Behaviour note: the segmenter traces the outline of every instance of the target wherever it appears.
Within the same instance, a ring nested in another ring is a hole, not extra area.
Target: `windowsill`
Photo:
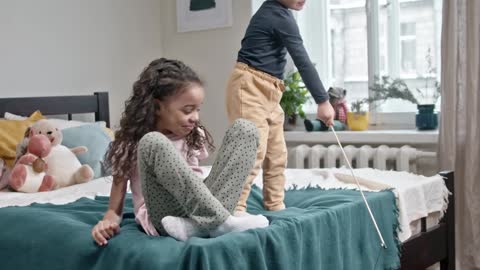
[[[426,131],[420,131],[413,129],[403,129],[401,130],[377,130],[355,131],[338,131],[337,134],[342,144],[377,144],[402,145],[406,144],[411,145],[432,145],[437,144],[438,138],[438,130]],[[287,143],[336,143],[336,139],[332,132],[322,132],[292,131],[285,131],[285,139]]]

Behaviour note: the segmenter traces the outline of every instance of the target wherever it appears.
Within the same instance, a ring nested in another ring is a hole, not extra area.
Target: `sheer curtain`
[[[442,56],[441,74],[442,100],[440,134],[439,144],[440,164],[442,170],[455,170],[456,213],[456,239],[457,269],[465,270],[480,269],[480,129],[480,0],[444,0],[443,5],[442,44],[441,52]]]

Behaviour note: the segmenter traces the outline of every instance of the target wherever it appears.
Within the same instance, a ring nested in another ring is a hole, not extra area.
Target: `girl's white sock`
[[[215,229],[210,232],[210,237],[217,237],[224,234],[231,232],[239,232],[251,229],[268,227],[269,223],[268,219],[262,215],[246,215],[244,216],[229,216],[225,222]]]
[[[268,227],[269,223],[268,219],[262,215],[252,215],[245,212],[240,216],[229,216],[225,222],[209,233],[210,237],[216,237],[231,232],[239,232],[251,229]],[[166,232],[172,237],[181,241],[185,241],[192,237],[204,237],[209,235],[200,229],[198,225],[191,219],[182,217],[166,216],[161,221]]]
[[[233,216],[237,217],[250,216],[252,215],[245,211],[235,211],[233,215]]]
[[[181,241],[185,241],[191,237],[198,237],[207,236],[208,233],[203,232],[193,220],[189,218],[169,216],[165,216],[161,221],[162,224],[166,232],[172,237],[176,239]]]

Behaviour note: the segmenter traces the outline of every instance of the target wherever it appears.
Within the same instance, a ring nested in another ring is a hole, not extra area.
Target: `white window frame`
[[[415,78],[417,74],[401,74],[401,50],[400,43],[401,39],[399,18],[400,2],[417,1],[415,0],[366,0],[367,31],[368,77],[345,78],[345,81],[351,80],[368,82],[369,87],[374,83],[374,78],[384,73],[380,69],[379,9],[386,7],[388,14],[387,28],[388,30],[388,39],[386,43],[388,56],[386,69],[389,76],[402,79]],[[305,43],[314,42],[316,46],[310,46],[316,48],[315,52],[308,52],[314,63],[316,59],[323,59],[323,65],[318,65],[317,70],[325,86],[328,87],[333,82],[333,65],[331,55],[331,37],[329,23],[330,8],[327,0],[321,1],[310,1],[307,5],[319,5],[314,9],[310,7],[300,12],[297,21],[301,30],[306,28],[306,23],[302,21],[301,13],[311,12],[316,11],[316,18],[322,18],[319,24],[315,25],[315,32],[311,35],[316,37],[314,41],[302,34]],[[394,113],[387,113],[377,112],[372,105],[370,111],[372,116],[370,120],[370,125],[390,127],[385,125],[393,123],[403,126],[410,126],[412,117],[416,112]],[[352,3],[336,8],[354,8],[363,7],[362,5]],[[317,112],[311,104],[305,108],[306,112],[313,115]],[[440,57],[440,50],[436,50],[436,63],[439,63]],[[434,9],[440,9],[439,1],[435,1]],[[436,31],[437,35],[437,45],[440,38],[440,31]],[[436,16],[436,25],[438,25],[441,19]],[[438,74],[440,74],[439,64],[438,66]],[[368,94],[372,94],[370,90]]]

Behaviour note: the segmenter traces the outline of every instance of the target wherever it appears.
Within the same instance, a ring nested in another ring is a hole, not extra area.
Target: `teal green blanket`
[[[254,188],[248,201],[250,213],[261,213],[267,216],[272,224],[268,228],[228,234],[214,239],[193,238],[184,243],[169,237],[151,237],[146,235],[134,221],[131,198],[127,197],[125,212],[120,234],[112,239],[106,247],[100,247],[94,244],[90,234],[91,228],[102,216],[108,205],[108,197],[98,197],[94,200],[84,198],[66,205],[36,204],[26,207],[10,207],[0,209],[0,268],[4,270],[41,269],[137,269],[289,269],[395,269],[399,267],[399,244],[396,239],[397,213],[394,195],[389,191],[366,194],[367,198],[387,245],[387,249],[380,248],[379,239],[358,191],[346,190],[324,190],[313,188],[286,191],[285,202],[288,208],[279,212],[265,212],[261,206],[261,190]]]

